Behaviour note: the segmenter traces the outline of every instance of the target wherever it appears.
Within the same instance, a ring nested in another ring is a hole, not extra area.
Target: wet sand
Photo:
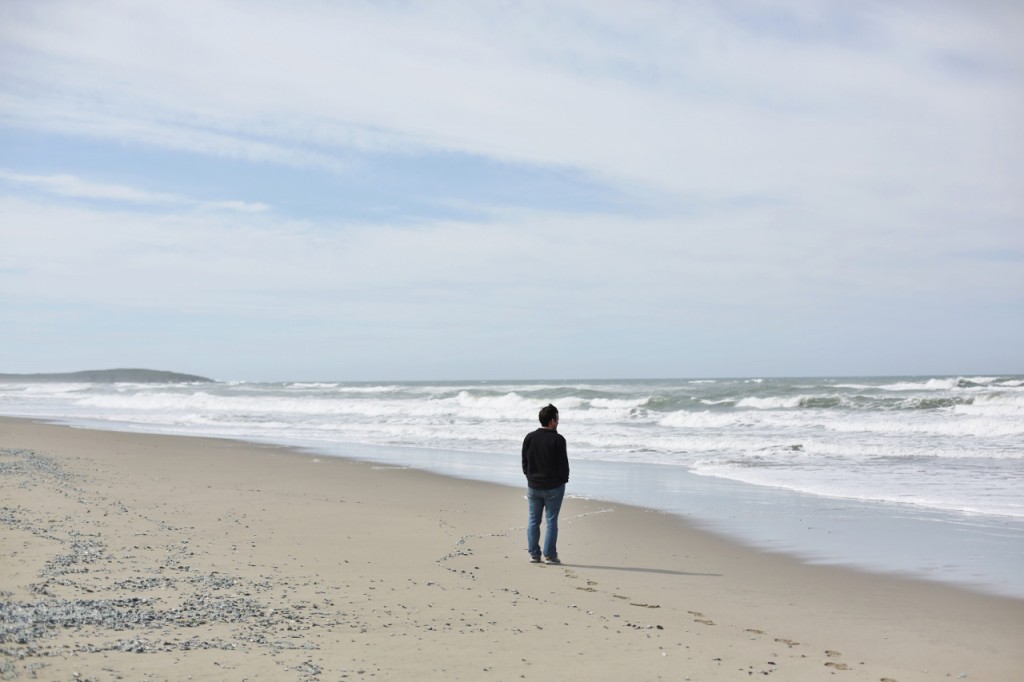
[[[568,499],[563,508],[559,549],[564,565],[531,565],[525,550],[525,502],[520,489],[234,441],[94,431],[0,417],[0,678],[64,680],[337,680],[379,679],[546,680],[711,680],[773,677],[782,680],[1024,680],[1024,601],[979,594],[947,586],[801,563],[791,558],[758,552],[698,530],[669,515],[601,501]]]

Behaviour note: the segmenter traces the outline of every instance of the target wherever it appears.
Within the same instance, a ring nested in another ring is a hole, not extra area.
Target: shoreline
[[[1023,668],[1024,600],[988,595],[930,582],[819,565],[742,546],[672,515],[599,500],[569,498],[562,512],[561,566],[530,566],[524,548],[525,505],[521,489],[245,441],[84,429],[3,416],[0,422],[6,521],[0,525],[4,546],[15,548],[0,564],[6,612],[0,664],[67,677],[76,672],[98,681],[146,672],[155,679],[335,679],[376,674],[379,678],[476,679],[550,678],[717,679],[740,670],[805,680],[832,673],[854,680],[958,678],[1000,680],[1019,677]],[[9,634],[46,614],[61,624],[20,645]],[[103,602],[106,616],[94,622],[73,609]]]
[[[650,463],[629,463],[576,459],[572,461],[573,474],[568,496],[600,500],[674,515],[689,524],[758,551],[783,554],[805,563],[839,566],[859,571],[930,581],[992,595],[1024,600],[1024,518],[960,514],[947,510],[858,499],[829,497],[695,474],[682,467]],[[359,444],[315,445],[290,445],[320,455],[405,466],[442,475],[520,488],[522,477],[509,458],[490,453],[449,451]]]

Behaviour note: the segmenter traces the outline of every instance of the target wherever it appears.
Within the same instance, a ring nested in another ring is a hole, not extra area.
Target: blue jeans
[[[534,557],[539,557],[541,553],[539,542],[540,538],[540,526],[542,514],[544,515],[546,526],[544,549],[543,553],[545,557],[557,557],[558,518],[565,491],[565,484],[556,488],[545,490],[528,488],[527,496],[529,508],[529,519],[527,529],[528,552]]]

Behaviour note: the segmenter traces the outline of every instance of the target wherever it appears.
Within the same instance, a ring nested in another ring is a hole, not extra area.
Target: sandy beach
[[[983,595],[942,585],[802,563],[787,557],[757,552],[698,530],[669,515],[599,501],[568,499],[562,511],[561,566],[530,565],[525,548],[526,505],[519,489],[243,442],[85,430],[4,418],[0,420],[0,678],[58,680],[337,680],[349,679],[576,680],[711,680],[771,677],[783,680],[1024,680],[1024,601]]]

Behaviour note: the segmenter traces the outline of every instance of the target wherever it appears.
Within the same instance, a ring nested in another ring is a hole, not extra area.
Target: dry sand
[[[559,547],[563,566],[531,565],[525,547],[523,490],[225,440],[102,432],[0,418],[0,678],[23,680],[362,680],[366,679],[493,680],[718,680],[772,677],[781,680],[1024,680],[1024,601],[986,596],[939,585],[800,563],[792,559],[753,551],[695,529],[669,515],[597,501],[566,499]]]

